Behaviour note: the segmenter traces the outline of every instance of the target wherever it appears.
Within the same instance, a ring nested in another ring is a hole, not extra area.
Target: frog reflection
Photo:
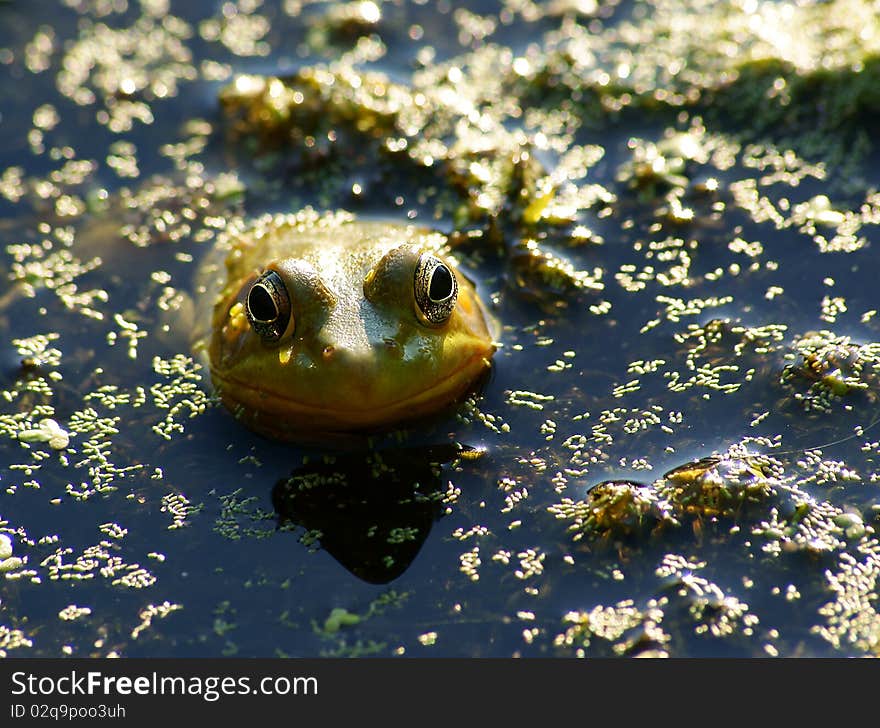
[[[433,525],[443,512],[443,466],[461,459],[474,457],[477,451],[457,444],[344,453],[299,468],[273,487],[272,500],[281,524],[295,524],[320,533],[320,545],[352,574],[369,583],[380,584],[389,582],[402,575],[418,554]]]

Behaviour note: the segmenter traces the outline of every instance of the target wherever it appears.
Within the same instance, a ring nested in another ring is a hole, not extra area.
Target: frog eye
[[[247,294],[246,303],[246,309],[247,317],[254,331],[266,342],[277,342],[287,329],[291,318],[291,309],[290,298],[283,281],[277,272],[269,270],[263,273],[251,287]]]
[[[423,323],[436,326],[445,323],[451,315],[456,303],[458,290],[458,285],[454,272],[441,260],[430,253],[424,253],[419,257],[414,276],[414,290],[417,314]]]

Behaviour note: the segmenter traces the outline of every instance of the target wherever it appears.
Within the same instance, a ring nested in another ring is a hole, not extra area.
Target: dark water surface
[[[877,585],[880,563],[878,267],[880,198],[873,133],[880,118],[880,15],[873,3],[623,2],[325,2],[69,0],[60,3],[0,2],[0,623],[0,655],[269,656],[876,655],[880,649]],[[272,442],[244,430],[213,398],[188,343],[204,312],[192,282],[199,261],[232,220],[306,206],[417,221],[453,234],[459,258],[502,326],[493,372],[471,399],[432,419],[362,446],[325,449]]]

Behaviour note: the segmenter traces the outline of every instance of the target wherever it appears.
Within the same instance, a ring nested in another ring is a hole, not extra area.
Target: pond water
[[[880,23],[876,3],[562,0],[477,2],[172,2],[168,0],[0,1],[0,572],[0,655],[31,656],[765,656],[878,655],[877,579],[880,574],[880,335],[876,289],[880,215],[875,130],[880,116]],[[189,341],[203,313],[193,281],[199,262],[231,226],[263,214],[307,207],[418,223],[448,233],[456,257],[501,325],[492,372],[465,401],[404,429],[327,447],[273,442],[244,429],[217,401]]]

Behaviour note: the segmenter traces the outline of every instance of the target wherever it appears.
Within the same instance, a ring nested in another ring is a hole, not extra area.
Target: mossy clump
[[[625,480],[601,482],[592,488],[583,500],[565,498],[548,509],[558,519],[571,521],[569,530],[575,533],[574,540],[585,539],[617,543],[634,540],[658,534],[694,518],[705,519],[719,518],[738,519],[754,509],[756,517],[775,501],[777,481],[771,464],[758,457],[721,457],[711,456],[672,469],[652,484],[643,484]]]
[[[618,169],[617,179],[631,188],[640,190],[648,196],[652,197],[675,188],[685,189],[690,181],[687,174],[688,163],[702,156],[696,138],[689,133],[677,133],[667,137],[656,143],[639,139],[630,139],[629,146],[632,157]]]
[[[549,309],[565,308],[579,296],[589,293],[598,293],[604,289],[602,268],[597,266],[591,270],[585,269],[577,269],[569,260],[541,246],[535,240],[525,240],[511,251],[510,256],[513,282],[518,295],[546,304]]]
[[[857,344],[847,336],[841,336],[827,330],[807,333],[795,340],[791,351],[784,356],[788,362],[783,369],[780,378],[781,383],[792,391],[791,396],[807,410],[827,413],[839,408],[852,399],[853,395],[862,392],[872,401],[877,399],[880,368],[880,343]]]
[[[708,457],[681,466],[667,472],[656,484],[659,494],[670,502],[677,515],[693,515],[704,518],[720,517],[733,518],[739,516],[751,506],[763,507],[775,493],[775,480],[758,459],[748,458]]]
[[[743,64],[737,70],[735,81],[713,90],[706,99],[710,117],[718,116],[740,128],[744,127],[754,134],[769,134],[786,139],[797,146],[804,155],[823,158],[848,157],[850,151],[856,149],[864,154],[874,145],[864,131],[867,120],[880,109],[880,55],[868,54],[848,66],[803,70],[784,60],[770,58]]]
[[[594,486],[583,500],[574,500],[566,498],[548,509],[557,519],[571,520],[569,530],[575,532],[574,540],[580,540],[586,536],[593,540],[617,542],[660,532],[665,528],[678,525],[669,503],[652,486],[629,481],[605,481]]]
[[[553,644],[565,654],[572,652],[578,657],[642,656],[647,657],[668,657],[666,646],[670,638],[663,628],[664,610],[668,603],[668,598],[650,599],[642,610],[631,600],[625,600],[609,606],[599,605],[588,611],[571,611],[563,617],[564,631],[556,636]]]
[[[384,74],[362,72],[351,69],[324,69],[312,66],[287,77],[240,75],[222,90],[219,97],[222,109],[230,120],[229,128],[234,139],[243,139],[263,150],[289,144],[304,144],[313,148],[317,138],[341,126],[365,136],[382,139],[394,132],[397,116],[405,104],[412,101],[407,88],[391,82]]]
[[[373,34],[378,30],[382,20],[381,3],[376,3],[369,0],[356,0],[352,2],[332,3],[325,12],[307,19],[309,29],[307,37],[309,46],[317,52],[328,54],[338,52],[338,47],[357,42],[359,38]]]

